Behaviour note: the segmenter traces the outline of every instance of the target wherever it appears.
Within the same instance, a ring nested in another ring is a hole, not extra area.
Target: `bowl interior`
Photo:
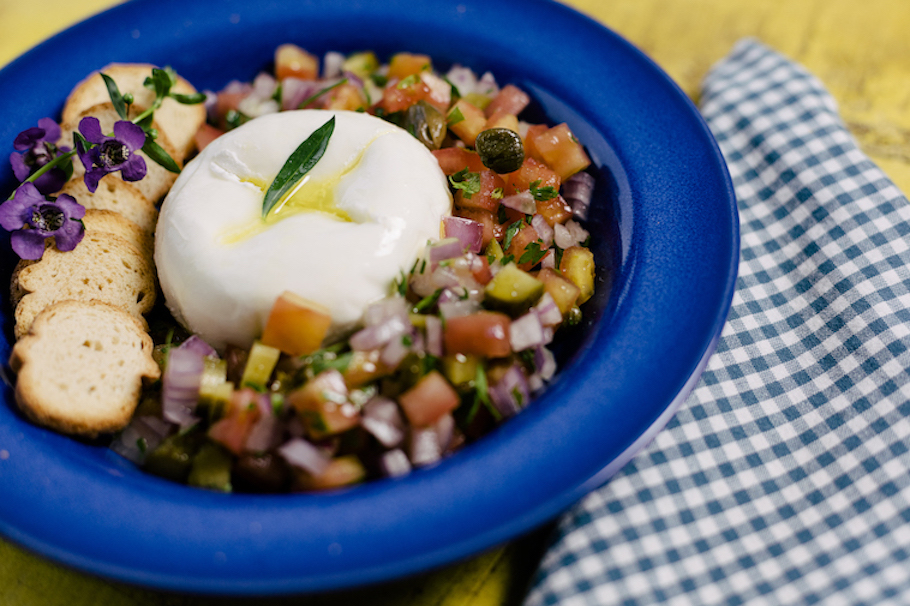
[[[268,65],[276,45],[292,41],[312,52],[374,50],[383,59],[400,50],[427,53],[439,69],[458,62],[529,91],[534,100],[527,119],[568,123],[590,154],[597,186],[589,224],[598,266],[598,291],[585,308],[585,322],[561,337],[558,355],[564,368],[545,394],[519,416],[452,458],[401,479],[382,481],[328,494],[259,496],[214,494],[168,483],[146,475],[100,445],[80,442],[31,426],[16,412],[11,387],[5,386],[0,411],[0,448],[10,455],[0,462],[0,531],[18,542],[79,568],[133,582],[174,589],[228,593],[272,593],[333,588],[390,578],[453,560],[512,537],[553,516],[592,487],[665,415],[704,363],[721,328],[731,298],[737,255],[735,200],[718,150],[690,102],[650,61],[614,34],[563,6],[543,0],[410,1],[364,2],[349,0],[255,3],[228,0],[193,2],[137,0],[93,18],[38,47],[0,72],[0,85],[16,93],[0,99],[0,155],[8,157],[14,136],[44,116],[58,117],[66,93],[88,73],[110,62],[141,61],[171,66],[200,89],[219,89],[232,79],[248,80]],[[1,317],[0,358],[10,356],[12,319],[8,303]],[[0,243],[0,267],[7,278],[15,262],[6,240]],[[16,185],[7,166],[0,168],[0,190],[8,192]],[[55,60],[60,47],[79,46],[69,61]]]

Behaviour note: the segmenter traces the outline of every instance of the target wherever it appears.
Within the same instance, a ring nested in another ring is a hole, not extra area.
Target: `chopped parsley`
[[[416,84],[420,79],[417,74],[413,74],[408,76],[397,83],[396,88],[400,89],[404,89],[408,87]]]
[[[548,186],[540,187],[541,180],[536,180],[531,183],[529,189],[535,201],[546,201],[557,197],[558,193],[554,187]]]
[[[491,194],[491,198],[496,199],[501,199],[504,197],[504,193],[503,188],[499,187],[494,189]]]
[[[465,198],[469,199],[480,191],[480,173],[470,172],[467,167],[448,177],[453,188],[462,190]]]
[[[529,244],[519,259],[519,264],[531,263],[532,265],[536,265],[547,253],[548,249],[542,246],[542,240],[538,239],[538,240]]]
[[[505,232],[503,241],[502,246],[503,249],[508,249],[514,237],[520,230],[524,222],[522,219],[519,219],[514,222],[508,226]]]

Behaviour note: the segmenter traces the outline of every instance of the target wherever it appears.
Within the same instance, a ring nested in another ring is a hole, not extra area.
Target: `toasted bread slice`
[[[18,274],[18,285],[26,294],[22,296],[15,310],[16,327],[15,332],[17,338],[21,338],[29,329],[34,319],[46,306],[64,300],[99,301],[118,306],[144,324],[143,314],[151,310],[156,297],[156,278],[150,263],[138,249],[122,238],[108,233],[87,233],[82,241],[73,251],[61,252],[50,242],[47,246],[42,259],[21,269]]]
[[[10,361],[11,368],[18,373],[15,396],[19,408],[35,422],[61,432],[92,437],[121,429],[128,423],[140,397],[143,381],[157,379],[160,375],[160,369],[151,356],[153,343],[141,324],[121,309],[99,302],[61,301],[47,308],[36,318],[29,333],[14,345]]]
[[[156,203],[166,195],[177,176],[149,158],[144,152],[137,151],[144,161],[148,172],[143,179],[130,183],[149,200]],[[71,121],[64,121],[61,126],[62,134],[58,144],[62,146],[73,146],[73,133],[77,131],[81,120],[86,117],[94,117],[99,120],[102,132],[109,134],[113,132],[114,123],[121,119],[114,109],[112,104],[108,102],[91,106]],[[156,122],[152,125],[159,130],[159,136],[156,141],[176,162],[178,166],[182,166],[182,158],[160,128],[160,124]],[[80,161],[74,161],[73,166],[73,173],[72,178],[82,178],[85,173],[85,168]],[[104,176],[102,182],[111,179],[120,179],[120,173]]]
[[[71,195],[81,204],[88,209],[98,209],[114,211],[136,224],[147,233],[153,233],[156,227],[158,215],[158,211],[154,203],[144,196],[133,184],[122,181],[117,175],[108,175],[101,180],[97,189],[94,193],[89,193],[81,174],[72,178],[65,184],[60,193]]]
[[[169,98],[164,100],[160,108],[155,111],[155,117],[159,130],[166,135],[175,148],[180,160],[185,159],[194,149],[194,134],[206,120],[206,110],[204,104],[184,105]],[[153,66],[149,64],[111,64],[99,70],[115,80],[121,93],[131,93],[134,97],[130,117],[148,109],[154,100],[155,94],[153,90],[143,85],[146,78],[151,76]],[[77,122],[80,115],[95,105],[108,102],[110,98],[105,84],[99,73],[95,72],[75,87],[65,104],[62,117],[63,122]],[[196,90],[191,84],[179,76],[176,85],[172,88],[173,92],[183,94],[196,94]]]
[[[88,209],[82,220],[87,233],[109,233],[120,237],[132,244],[144,254],[147,260],[151,262],[154,248],[154,243],[152,235],[119,213],[112,210],[100,209]]]

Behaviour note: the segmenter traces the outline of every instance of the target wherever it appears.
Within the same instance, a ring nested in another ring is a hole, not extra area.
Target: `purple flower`
[[[27,179],[39,169],[63,153],[68,152],[69,148],[59,148],[55,145],[61,135],[61,130],[57,123],[50,118],[43,118],[38,121],[38,127],[32,127],[20,133],[13,142],[14,149],[21,153],[11,153],[10,162],[16,178],[21,182]],[[42,194],[48,194],[61,190],[67,179],[67,173],[60,167],[54,167],[33,181]]]
[[[114,123],[114,137],[103,135],[99,120],[93,117],[86,117],[80,121],[79,130],[88,142],[96,146],[86,149],[81,142],[77,142],[77,152],[85,168],[85,183],[90,192],[96,191],[100,179],[109,173],[120,171],[124,181],[138,181],[146,175],[147,169],[144,159],[135,153],[143,147],[146,137],[142,128],[131,122],[123,120]]]
[[[25,182],[17,189],[13,198],[0,205],[0,226],[11,232],[11,248],[23,259],[37,260],[43,256],[46,238],[55,237],[56,245],[60,251],[72,251],[84,237],[84,226],[81,220],[87,211],[71,196],[62,193],[55,201],[48,201],[33,183]]]

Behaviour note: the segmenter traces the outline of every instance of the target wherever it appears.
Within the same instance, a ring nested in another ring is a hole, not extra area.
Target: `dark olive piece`
[[[499,174],[511,173],[519,169],[523,164],[525,155],[522,140],[516,132],[506,128],[492,128],[481,132],[476,136],[475,148],[481,160],[486,167]]]
[[[439,149],[445,136],[447,127],[445,118],[441,112],[422,100],[408,108],[404,121],[403,127],[424,144],[428,149],[433,150]]]

